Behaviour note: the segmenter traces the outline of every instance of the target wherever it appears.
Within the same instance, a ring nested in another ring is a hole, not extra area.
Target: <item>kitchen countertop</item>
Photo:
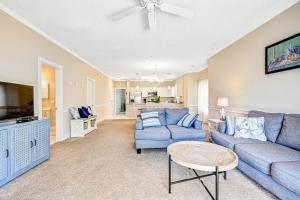
[[[140,114],[140,110],[144,108],[152,109],[161,108],[180,108],[184,107],[184,104],[170,103],[165,102],[157,103],[150,102],[148,103],[131,103],[126,105],[126,115],[129,117],[135,117],[139,115]]]
[[[146,103],[131,103],[127,104],[127,106],[130,105],[128,106],[143,107],[181,107],[185,104],[169,103],[165,102],[157,103],[150,102]]]

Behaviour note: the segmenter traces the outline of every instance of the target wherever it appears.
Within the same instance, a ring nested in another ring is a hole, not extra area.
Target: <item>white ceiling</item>
[[[244,35],[294,4],[300,0],[184,0],[164,0],[165,2],[191,9],[195,12],[195,17],[191,20],[158,12],[158,29],[156,33],[149,32],[147,25],[147,18],[145,12],[134,14],[120,21],[112,21],[109,17],[119,11],[139,4],[139,0],[29,0],[0,0],[3,5],[25,19],[37,28],[79,56],[95,66],[101,71],[116,79],[139,79],[143,76],[155,75],[162,79],[173,79],[184,73],[191,71],[198,71],[206,67],[206,62],[209,57]]]

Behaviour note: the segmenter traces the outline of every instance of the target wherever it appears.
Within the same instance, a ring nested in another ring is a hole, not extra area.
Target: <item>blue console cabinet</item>
[[[35,166],[46,160],[50,159],[50,124],[49,120],[37,120],[35,121],[29,122],[17,124],[18,123],[3,125],[0,126],[0,187],[29,170]]]

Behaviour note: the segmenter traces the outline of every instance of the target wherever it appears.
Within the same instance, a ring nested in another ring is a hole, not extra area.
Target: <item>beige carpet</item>
[[[16,200],[20,199],[37,200],[73,200],[77,199],[92,200],[96,199],[103,200],[160,200],[164,199],[171,200],[190,200],[194,199],[201,200],[210,200],[209,196],[198,180],[179,184],[173,186],[172,194],[168,194],[168,168],[167,155],[164,150],[153,150],[143,151],[141,155],[137,155],[134,148],[133,137],[134,120],[117,120],[115,121],[106,121],[100,124],[98,130],[81,139],[75,139],[56,144],[51,147],[51,159],[18,178],[0,189],[0,199],[5,200],[9,199]],[[266,199],[275,199],[271,194],[267,192],[237,170],[229,172],[227,181],[220,179],[220,199],[225,200],[243,200]],[[180,179],[189,177],[193,175],[192,171],[174,164],[173,167],[173,179]],[[214,191],[214,177],[208,177],[203,180],[209,188]]]

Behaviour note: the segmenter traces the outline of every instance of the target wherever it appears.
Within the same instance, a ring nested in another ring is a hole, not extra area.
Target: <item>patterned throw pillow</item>
[[[78,109],[74,107],[70,107],[72,108],[69,108],[69,111],[73,119],[80,119],[81,118],[79,114]]]
[[[190,128],[197,119],[198,118],[198,114],[186,114],[177,124],[178,126],[187,127],[185,128]]]
[[[161,124],[158,118],[147,118],[149,119],[144,119],[143,122],[143,126],[144,128],[151,127],[160,127],[161,125]]]
[[[255,139],[263,141],[267,141],[267,140],[264,129],[264,118],[262,117],[254,118],[240,117],[236,117],[235,130],[234,138],[235,137],[240,138],[248,138]]]
[[[151,118],[159,118],[158,112],[144,112],[146,113],[141,113],[141,116],[142,120],[148,119]]]

